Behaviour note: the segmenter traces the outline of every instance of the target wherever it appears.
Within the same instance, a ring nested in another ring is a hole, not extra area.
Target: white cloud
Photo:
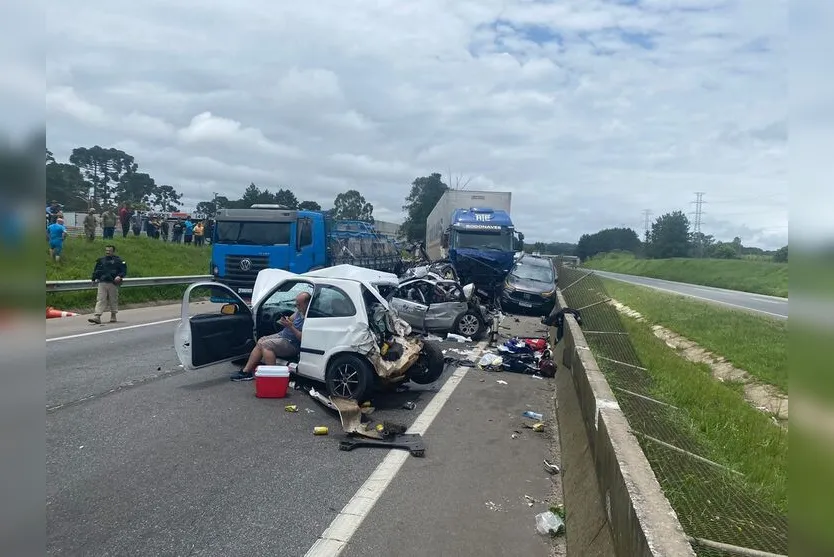
[[[469,187],[512,190],[517,224],[529,239],[575,241],[580,234],[623,224],[642,229],[641,209],[690,211],[695,191],[705,191],[709,216],[704,230],[726,238],[738,235],[776,248],[787,241],[787,204],[778,202],[786,197],[787,90],[785,0],[671,0],[552,2],[521,0],[433,0],[345,5],[334,0],[303,4],[251,0],[244,10],[228,0],[207,4],[189,0],[149,0],[112,11],[104,0],[66,0],[49,8],[48,99],[50,146],[61,157],[75,145],[122,144],[159,181],[177,186],[195,203],[213,191],[236,197],[252,180],[264,187],[291,186],[301,199],[314,199],[327,207],[342,190],[357,189],[376,207],[377,216],[395,219],[415,177],[435,172],[473,177]],[[746,199],[730,212],[720,199]]]

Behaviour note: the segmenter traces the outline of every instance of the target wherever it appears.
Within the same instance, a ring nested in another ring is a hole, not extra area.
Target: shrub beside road
[[[742,259],[735,260],[713,259],[638,259],[630,255],[622,254],[604,254],[590,259],[582,265],[587,268],[655,278],[667,280],[788,298],[788,264],[760,260]]]
[[[114,244],[118,253],[128,264],[128,278],[145,277],[209,274],[210,246],[200,248],[190,245],[167,243],[143,236],[137,237],[129,236],[125,238],[118,237],[111,241],[98,238],[92,242],[76,237],[67,238],[61,262],[57,264],[49,259],[45,244],[46,280],[68,280],[89,279],[96,259],[104,255],[104,246],[109,243]],[[120,304],[127,304],[180,299],[186,285],[133,288],[123,288],[120,293]],[[96,291],[52,293],[46,294],[46,305],[66,310],[87,311],[95,305]]]
[[[776,320],[718,306],[704,302],[608,279],[602,279],[606,290],[611,297],[642,314],[649,323],[661,325],[695,342],[703,348],[724,357],[735,366],[746,371],[761,381],[775,386],[784,392],[788,393],[788,349],[787,320]]]

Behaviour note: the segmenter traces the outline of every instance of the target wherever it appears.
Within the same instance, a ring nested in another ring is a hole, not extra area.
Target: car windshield
[[[252,222],[218,221],[215,230],[214,242],[218,244],[261,245],[288,245],[290,238],[290,223],[282,222]]]
[[[516,266],[511,273],[513,277],[523,280],[528,280],[536,282],[548,283],[552,283],[556,280],[552,270],[549,266],[539,265],[531,265],[521,263]]]
[[[459,248],[478,249],[491,249],[505,251],[510,251],[513,249],[512,236],[509,230],[503,230],[499,232],[483,232],[455,231],[455,247]]]

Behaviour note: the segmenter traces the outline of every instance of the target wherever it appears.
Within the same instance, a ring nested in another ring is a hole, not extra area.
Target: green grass
[[[788,297],[788,264],[750,259],[729,260],[707,259],[639,259],[618,254],[603,254],[584,262],[583,267],[626,274],[637,275],[674,281],[782,297]]]
[[[198,247],[166,243],[143,237],[129,237],[125,239],[119,237],[107,242],[100,238],[90,243],[81,238],[69,237],[65,243],[63,253],[59,265],[49,259],[47,244],[43,244],[47,280],[73,280],[90,278],[96,259],[104,255],[104,245],[113,242],[119,255],[126,261],[128,268],[128,277],[142,277],[188,275],[204,275],[209,273],[208,267],[211,250],[210,246]],[[179,299],[187,286],[143,287],[124,287],[120,293],[120,304],[126,304]],[[95,305],[95,290],[46,294],[46,304],[63,310],[86,311]]]
[[[707,454],[701,455],[741,473],[743,477],[736,480],[743,491],[768,502],[782,512],[787,512],[788,506],[787,480],[788,476],[788,435],[786,431],[774,425],[766,415],[750,407],[735,387],[716,381],[706,365],[692,363],[682,358],[653,334],[648,324],[624,317],[623,323],[640,358],[653,380],[652,392],[655,397],[683,410],[689,432],[706,448]],[[674,507],[675,493],[667,493]]]
[[[778,320],[754,315],[738,310],[727,309],[715,305],[609,279],[603,279],[606,290],[611,297],[641,313],[649,323],[661,325],[697,343],[702,347],[725,358],[737,367],[746,371],[761,381],[775,386],[784,392],[788,393],[788,347],[787,320]]]

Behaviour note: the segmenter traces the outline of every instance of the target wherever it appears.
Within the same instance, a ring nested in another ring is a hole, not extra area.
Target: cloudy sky
[[[657,215],[674,210],[694,211],[695,191],[705,192],[703,230],[725,240],[739,235],[745,244],[773,248],[787,243],[787,0],[411,0],[280,2],[261,0],[144,0],[140,2],[65,0],[48,5],[47,106],[48,147],[62,160],[76,147],[98,144],[123,149],[160,183],[172,184],[185,194],[187,209],[216,192],[236,198],[250,182],[272,189],[289,185],[300,199],[313,199],[328,207],[337,193],[356,188],[374,205],[377,219],[402,221],[401,208],[413,178],[435,172],[471,180],[467,189],[512,191],[515,222],[529,240],[576,241],[580,234],[622,224],[642,231],[644,208]]]

